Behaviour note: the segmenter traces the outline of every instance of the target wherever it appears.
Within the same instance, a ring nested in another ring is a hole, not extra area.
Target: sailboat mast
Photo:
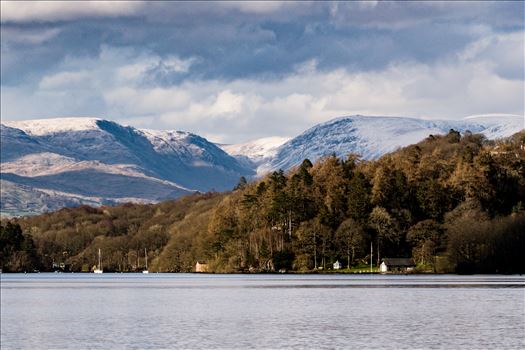
[[[147,250],[148,249],[144,248],[145,254],[145,260],[146,266],[146,270],[148,270],[148,261],[147,254]]]
[[[370,272],[372,275],[373,271],[373,243],[371,242],[370,248],[371,246],[370,262]]]

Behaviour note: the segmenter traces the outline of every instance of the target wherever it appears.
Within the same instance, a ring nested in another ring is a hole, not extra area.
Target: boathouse
[[[401,272],[399,273],[409,272],[413,271],[413,270],[416,265],[413,259],[407,258],[383,258],[380,267],[380,273],[386,273],[393,272],[391,273]]]
[[[208,264],[206,262],[202,261],[197,261],[196,265],[195,266],[195,272],[208,272]]]

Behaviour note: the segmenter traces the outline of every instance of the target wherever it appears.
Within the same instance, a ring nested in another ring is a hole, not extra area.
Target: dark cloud
[[[523,28],[523,2],[502,3],[480,2],[453,3],[447,2],[382,2],[314,3],[273,5],[225,3],[156,3],[131,7],[122,6],[115,9],[116,18],[107,18],[109,10],[96,17],[68,7],[57,22],[6,22],[2,27],[2,53],[17,57],[2,66],[2,84],[13,85],[49,71],[67,57],[97,57],[102,46],[129,47],[163,56],[177,55],[182,58],[199,58],[190,74],[167,77],[159,75],[159,84],[178,83],[185,79],[233,79],[249,77],[277,78],[290,72],[295,65],[315,58],[319,69],[326,70],[342,67],[356,71],[381,69],[393,62],[405,61],[432,62],[455,52],[480,36],[470,28],[484,26],[491,30],[501,30]],[[48,30],[58,28],[60,33],[42,44],[13,42],[6,31]],[[64,21],[69,13],[75,21]]]
[[[360,113],[458,117],[468,113],[501,112],[523,113],[523,56],[524,2],[298,2],[122,2],[114,3],[53,2],[45,3],[27,2],[20,8],[2,0],[1,56],[2,117],[13,118],[95,114],[128,121],[134,120],[143,126],[182,127],[227,139],[241,139],[272,134],[291,135],[311,124],[341,114]],[[455,86],[465,91],[450,94]],[[278,122],[287,117],[287,123]]]

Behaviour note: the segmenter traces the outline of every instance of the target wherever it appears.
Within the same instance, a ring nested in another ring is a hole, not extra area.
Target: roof
[[[409,258],[383,258],[382,261],[388,266],[400,266],[405,267],[416,266],[416,265],[413,259]]]

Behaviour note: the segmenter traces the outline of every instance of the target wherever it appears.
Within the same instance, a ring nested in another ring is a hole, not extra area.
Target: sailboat
[[[101,251],[99,247],[98,254],[98,263],[97,268],[92,272],[97,273],[103,273],[103,271],[101,265]]]
[[[145,268],[146,266],[145,270],[142,271],[142,273],[147,274],[149,273],[148,268],[147,252],[147,249],[146,248],[144,249],[145,253],[145,266],[146,264]]]

